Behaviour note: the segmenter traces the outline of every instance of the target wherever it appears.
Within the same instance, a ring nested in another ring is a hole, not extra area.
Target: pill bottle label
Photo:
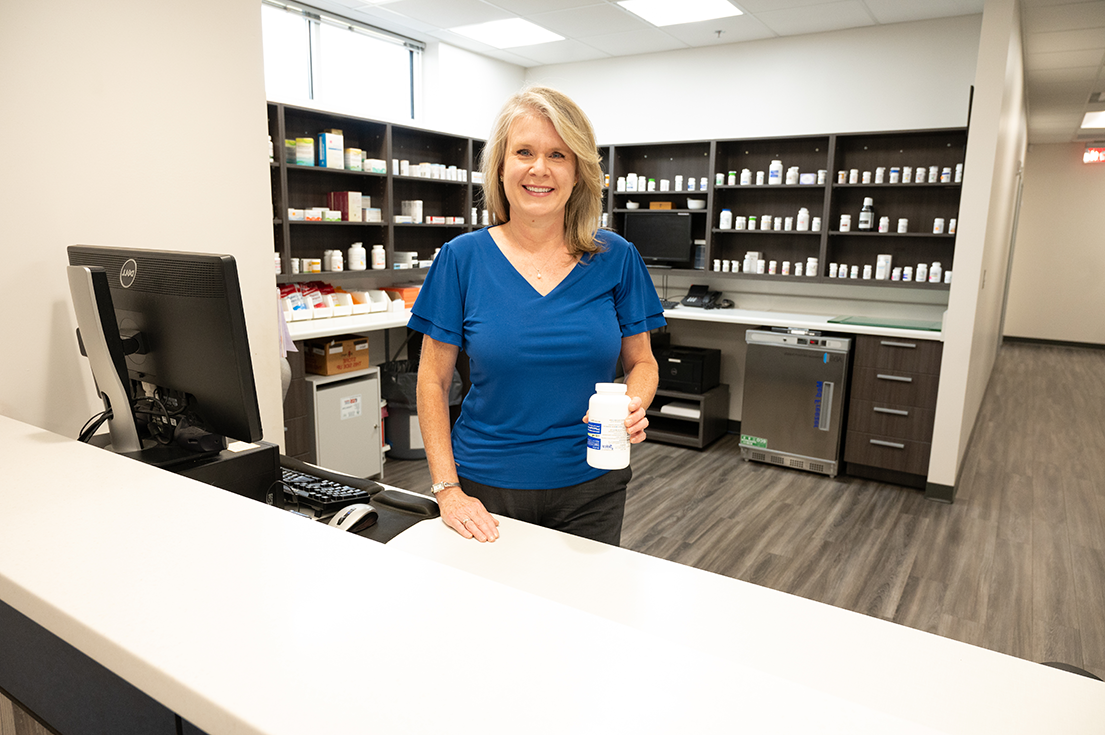
[[[620,459],[623,454],[628,461],[630,444],[624,420],[610,419],[605,419],[598,421],[588,421],[588,438],[587,442],[588,456],[587,461],[590,466],[602,469],[621,469],[628,465]]]

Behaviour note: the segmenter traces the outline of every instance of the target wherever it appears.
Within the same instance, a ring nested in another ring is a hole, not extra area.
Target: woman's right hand
[[[436,497],[443,522],[465,538],[472,539],[482,542],[494,542],[498,537],[498,521],[484,507],[479,499],[465,494],[460,487],[448,487],[437,493]]]

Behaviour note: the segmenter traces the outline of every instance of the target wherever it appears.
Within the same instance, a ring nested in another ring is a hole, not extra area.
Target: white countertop
[[[829,320],[843,315],[824,315],[741,309],[705,309],[680,306],[663,311],[665,318],[670,319],[775,327],[789,327],[845,333],[937,341],[942,341],[942,331],[937,331],[830,322]]]
[[[1105,683],[745,582],[503,518],[500,539],[490,546],[467,542],[438,521],[422,523],[402,533],[388,545],[628,626],[641,632],[729,662],[856,706],[860,712],[875,711],[941,732],[968,735],[1024,733],[1100,733],[1105,719]]]
[[[0,416],[0,509],[0,598],[202,729],[218,733],[489,732],[762,732],[766,733],[1095,732],[1105,720],[1105,685],[669,563],[504,520],[503,540],[489,547],[465,544],[437,521],[424,522],[385,546]],[[848,697],[849,688],[876,688],[871,696]],[[1033,709],[1047,702],[1046,729]],[[960,685],[970,691],[946,699]]]

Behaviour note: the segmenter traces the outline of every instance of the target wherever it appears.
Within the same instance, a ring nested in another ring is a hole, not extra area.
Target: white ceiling
[[[985,0],[730,0],[745,14],[719,20],[656,28],[621,8],[614,0],[308,0],[315,7],[424,41],[436,40],[524,67],[590,60],[860,27],[981,13]],[[1036,144],[1105,139],[1105,130],[1083,131],[1078,129],[1085,111],[1105,109],[1105,102],[1095,101],[1105,90],[1105,0],[1021,0],[1029,122],[1029,141]],[[564,41],[499,50],[447,30],[455,27],[519,16],[565,37]]]

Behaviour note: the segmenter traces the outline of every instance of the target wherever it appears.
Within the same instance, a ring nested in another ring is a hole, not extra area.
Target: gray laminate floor
[[[622,544],[627,548],[777,589],[1031,660],[1068,662],[1105,677],[1105,350],[1008,343],[1001,350],[965,460],[955,504],[926,501],[920,491],[846,477],[832,478],[739,460],[736,435],[726,436],[702,452],[655,443],[636,446]],[[387,461],[385,481],[415,490],[430,484],[424,461]]]

